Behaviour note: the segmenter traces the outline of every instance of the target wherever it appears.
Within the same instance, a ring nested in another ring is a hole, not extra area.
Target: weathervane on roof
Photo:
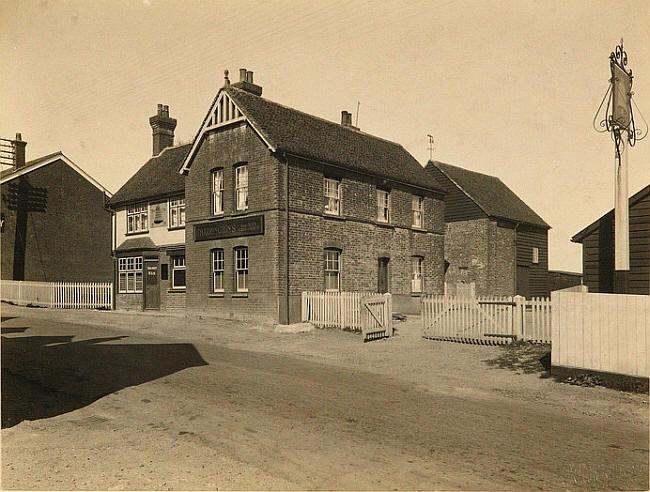
[[[429,161],[433,160],[434,143],[434,139],[432,135],[430,134],[428,134],[429,144],[429,148],[428,146],[430,156]]]
[[[620,43],[609,56],[611,77],[609,81],[609,86],[594,117],[592,124],[599,133],[610,133],[615,145],[615,228],[614,235],[615,245],[614,290],[618,293],[627,293],[629,282],[629,218],[628,195],[628,149],[647,136],[648,132],[648,126],[633,98],[632,84],[633,80],[632,70],[627,68],[628,58],[621,39]],[[632,106],[633,103],[644,125],[641,129],[636,128]],[[601,113],[606,99],[605,113]]]

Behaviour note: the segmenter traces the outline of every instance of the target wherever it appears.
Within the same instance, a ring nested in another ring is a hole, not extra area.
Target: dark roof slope
[[[123,242],[117,247],[117,251],[144,250],[154,250],[158,248],[153,242],[150,237],[146,236],[144,237],[132,238],[128,239]]]
[[[184,191],[184,176],[178,173],[178,169],[189,151],[191,144],[186,144],[175,147],[166,148],[157,156],[151,158],[117,191],[109,201],[109,205],[114,206],[120,204],[142,200],[153,197],[175,194]]]
[[[601,221],[614,215],[614,209],[612,209],[576,234],[571,239],[572,242],[581,243],[584,239],[587,236],[596,230],[600,226]],[[639,201],[648,196],[650,196],[650,185],[647,185],[629,198],[628,205],[630,208]]]
[[[533,225],[545,228],[551,227],[497,177],[479,173],[437,161],[430,161],[428,165],[433,165],[439,169],[462,191],[484,211],[489,217],[501,218]]]
[[[437,183],[423,169],[417,160],[400,145],[270,101],[237,88],[229,86],[224,89],[254,126],[277,151],[283,151],[303,157],[329,162],[346,168],[437,191],[443,192]]]
[[[51,158],[55,156],[62,155],[61,151],[57,151],[40,157],[32,160],[25,163],[24,166],[19,169],[13,167],[0,171],[0,178],[7,176],[16,172],[16,173],[30,166],[38,164]]]

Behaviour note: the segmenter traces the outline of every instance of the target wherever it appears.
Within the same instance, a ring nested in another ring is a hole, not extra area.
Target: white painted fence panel
[[[371,293],[357,292],[319,292],[310,291],[308,292],[302,292],[301,318],[303,322],[310,322],[319,327],[326,327],[347,328],[355,330],[362,330],[361,310],[360,305],[361,299],[375,294]]]
[[[552,292],[552,365],[573,368],[592,370],[643,377],[649,377],[648,357],[650,353],[650,296],[642,295],[633,295],[563,292]]]
[[[551,301],[547,298],[535,298],[527,300],[520,296],[511,297],[487,296],[471,297],[446,295],[444,296],[426,296],[422,298],[421,310],[423,337],[469,342],[473,341],[478,342],[507,343],[514,340],[522,340],[534,343],[551,343]]]
[[[89,309],[112,309],[113,301],[113,283],[76,283],[20,281],[2,280],[0,284],[0,296],[2,300],[11,302],[20,305],[31,305],[56,308]]]

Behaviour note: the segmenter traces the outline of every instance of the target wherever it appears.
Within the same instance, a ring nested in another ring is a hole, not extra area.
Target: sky
[[[170,115],[178,120],[175,143],[191,141],[223,81],[224,68],[235,83],[240,66],[252,70],[267,99],[340,123],[341,110],[351,111],[361,130],[402,144],[423,166],[429,158],[428,133],[434,136],[434,159],[498,177],[553,227],[549,234],[549,268],[581,272],[581,246],[570,242],[571,237],[610,209],[614,202],[614,153],[612,139],[593,130],[592,120],[608,86],[610,52],[623,40],[634,75],[634,100],[650,121],[650,1],[551,1],[321,1],[73,0],[0,0],[0,137],[11,138],[21,131],[29,160],[59,150],[114,193],[151,155],[152,137],[148,120],[160,102],[170,106]],[[629,151],[629,195],[650,183],[650,136]]]

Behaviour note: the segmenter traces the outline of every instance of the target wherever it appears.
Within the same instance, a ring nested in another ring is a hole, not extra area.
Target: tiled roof
[[[178,173],[178,169],[189,151],[191,144],[186,144],[175,147],[166,148],[157,156],[151,158],[115,193],[109,202],[111,206],[142,200],[153,197],[168,195],[184,192],[184,176]]]
[[[498,178],[437,161],[430,161],[430,165],[434,165],[442,172],[462,191],[484,211],[487,216],[521,222],[545,228],[551,227]]]
[[[424,170],[417,160],[399,144],[287,107],[228,85],[224,90],[233,100],[255,128],[275,150],[330,163],[346,168],[408,184],[443,192],[437,183]]]
[[[124,241],[118,246],[117,251],[147,250],[157,249],[157,247],[150,237],[146,236],[131,238]]]

